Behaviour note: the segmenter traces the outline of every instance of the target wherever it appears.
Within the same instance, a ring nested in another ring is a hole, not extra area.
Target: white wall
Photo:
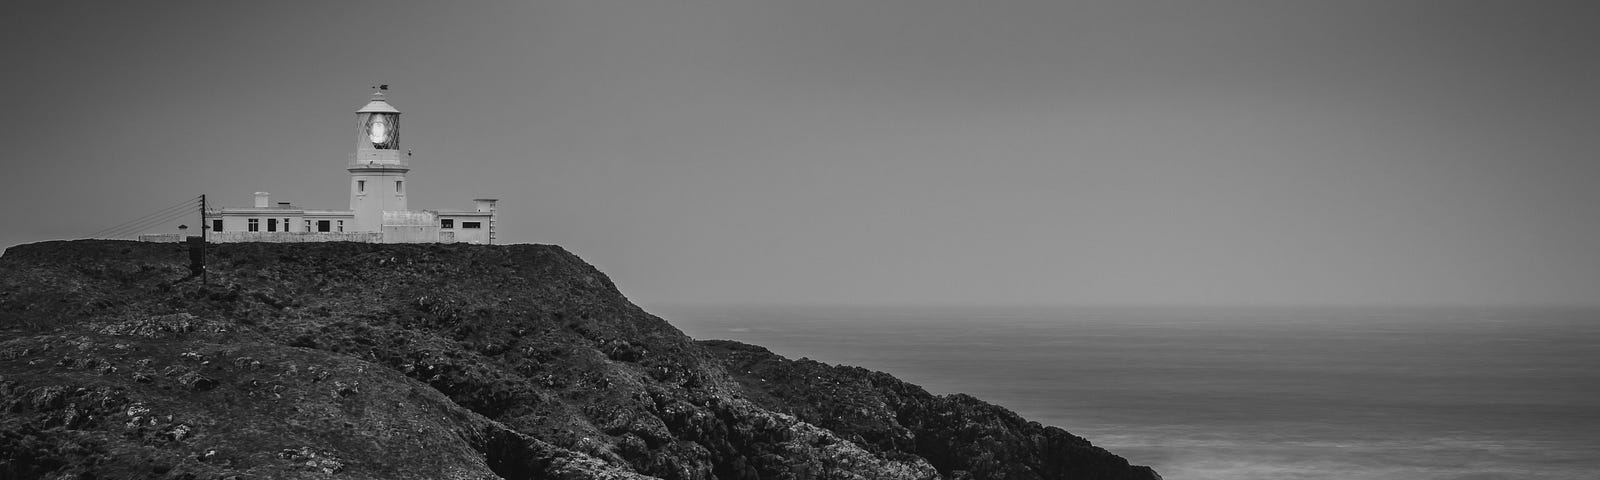
[[[209,241],[216,243],[254,242],[291,243],[312,242],[341,242],[383,243],[383,235],[379,233],[278,233],[256,232],[224,232],[209,234]]]

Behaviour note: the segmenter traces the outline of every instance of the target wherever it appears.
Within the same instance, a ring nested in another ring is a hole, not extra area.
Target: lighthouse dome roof
[[[380,91],[373,94],[370,102],[357,111],[357,113],[401,113],[387,102],[384,94]]]

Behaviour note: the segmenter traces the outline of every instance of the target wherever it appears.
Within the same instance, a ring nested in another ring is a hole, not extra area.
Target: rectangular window
[[[462,222],[462,229],[477,229],[481,228],[481,222]]]
[[[396,193],[404,193],[403,190],[403,181],[396,180],[395,183],[396,188],[395,189]]]
[[[247,220],[247,231],[252,232],[256,232],[260,230],[260,220],[258,219],[252,218]]]
[[[278,224],[278,220],[274,218],[268,219],[267,224],[267,232],[275,232]]]
[[[441,219],[441,228],[446,229],[450,229],[454,228],[454,219]]]
[[[307,219],[305,220],[304,221],[304,227],[303,231],[307,232],[311,232],[312,230],[312,221],[308,219]]]
[[[364,193],[365,189],[365,181],[363,180],[357,180],[357,192],[360,193]]]
[[[331,221],[327,220],[319,220],[317,223],[317,232],[327,232],[331,231]]]
[[[337,220],[337,231],[341,233],[345,231],[345,223],[343,220],[339,220],[338,222]]]
[[[219,219],[214,219],[212,222],[212,231],[219,232],[223,230],[223,220]]]

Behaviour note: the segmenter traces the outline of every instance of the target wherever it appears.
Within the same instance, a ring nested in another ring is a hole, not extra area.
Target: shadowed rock
[[[1147,479],[1159,477],[1058,428],[1044,427],[968,396],[935,396],[883,373],[780,358],[762,348],[729,342],[698,342],[627,301],[603,274],[559,247],[538,245],[227,244],[212,248],[209,285],[187,280],[182,246],[110,241],[72,241],[13,246],[0,261],[0,375],[0,478],[226,478],[897,479]]]

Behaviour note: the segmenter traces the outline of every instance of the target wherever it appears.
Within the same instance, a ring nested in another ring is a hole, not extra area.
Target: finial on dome
[[[372,86],[373,90],[369,103],[358,111],[358,113],[370,113],[377,112],[398,114],[400,112],[387,102],[386,95],[389,85],[384,84]]]

